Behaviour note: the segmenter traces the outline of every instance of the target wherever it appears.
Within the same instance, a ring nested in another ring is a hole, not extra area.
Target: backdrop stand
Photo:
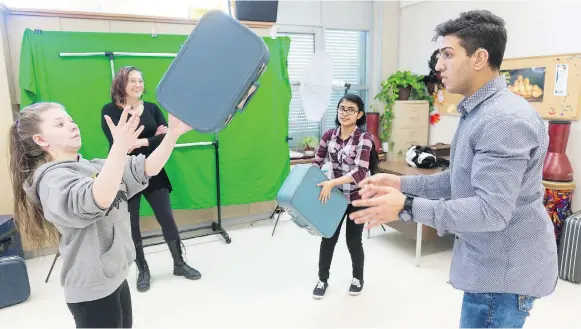
[[[217,234],[221,234],[227,244],[231,243],[231,240],[228,234],[222,226],[221,209],[220,183],[219,166],[219,152],[218,141],[216,140],[211,142],[202,142],[192,143],[176,144],[175,148],[184,147],[192,147],[213,145],[215,153],[216,187],[217,213],[217,222],[213,222],[209,225],[187,229],[178,230],[182,233],[190,232],[205,229],[210,229],[213,231],[186,238],[185,239],[189,239],[207,236]],[[162,237],[162,234],[153,234],[142,237],[144,240],[147,239]],[[143,243],[145,247],[157,245],[165,243],[165,241],[160,242]]]
[[[177,54],[171,53],[143,53],[121,52],[87,52],[83,53],[60,53],[59,55],[62,57],[89,57],[104,56],[109,58],[112,77],[112,80],[115,76],[114,57],[116,56],[131,57],[152,57],[171,58],[175,58]]]

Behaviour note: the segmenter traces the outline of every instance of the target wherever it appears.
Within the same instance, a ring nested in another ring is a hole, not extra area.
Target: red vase
[[[378,153],[382,152],[381,140],[378,138],[379,124],[379,113],[375,112],[369,112],[367,113],[366,114],[366,124],[368,132],[372,134],[374,140],[375,146],[375,148]]]
[[[570,130],[571,122],[565,121],[549,121],[549,144],[543,167],[543,180],[567,182],[573,181],[573,171],[572,166],[565,152],[567,147]]]

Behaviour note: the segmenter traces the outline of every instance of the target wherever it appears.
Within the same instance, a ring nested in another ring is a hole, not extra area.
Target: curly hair
[[[126,100],[125,98],[126,92],[126,87],[128,82],[128,78],[131,72],[136,71],[142,74],[142,73],[137,67],[131,66],[125,66],[118,71],[115,76],[112,82],[110,92],[112,102],[119,104],[124,104]],[[145,88],[144,91],[145,94]]]

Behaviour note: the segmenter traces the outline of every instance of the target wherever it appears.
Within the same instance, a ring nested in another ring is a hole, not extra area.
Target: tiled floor
[[[349,328],[418,328],[422,327],[457,328],[462,294],[447,284],[450,259],[451,241],[444,239],[425,245],[421,268],[414,265],[414,241],[405,239],[397,231],[374,229],[371,239],[364,238],[366,258],[364,290],[361,295],[354,297],[347,294],[350,278],[350,260],[343,234],[338,243],[333,264],[328,294],[323,300],[314,300],[311,295],[317,276],[318,239],[299,229],[292,222],[283,221],[278,225],[275,236],[271,238],[272,222],[266,220],[251,227],[245,224],[228,230],[233,243],[225,244],[218,235],[186,241],[188,262],[203,273],[201,281],[190,281],[172,275],[171,258],[164,245],[147,248],[146,252],[153,278],[150,292],[138,293],[135,289],[135,266],[128,279],[132,289],[134,328],[223,327],[275,328],[280,327]],[[53,257],[49,256],[28,261],[32,296],[24,303],[0,310],[0,328],[72,328],[75,324],[64,302],[62,290],[58,282],[60,265],[58,261],[50,281],[43,283]],[[581,285],[560,281],[556,292],[551,296],[538,301],[525,328],[581,328]]]

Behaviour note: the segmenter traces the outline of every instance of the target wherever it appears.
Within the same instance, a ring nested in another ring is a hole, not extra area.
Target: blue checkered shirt
[[[551,294],[555,289],[558,277],[557,249],[553,225],[543,204],[542,168],[548,145],[548,134],[542,118],[525,99],[509,91],[504,77],[500,76],[490,81],[473,95],[463,100],[458,106],[461,117],[451,145],[451,159],[449,169],[438,174],[402,177],[402,192],[418,196],[414,201],[412,211],[416,222],[435,228],[440,236],[450,232],[456,236],[449,282],[456,288],[467,292],[484,293],[510,293],[540,297]]]

